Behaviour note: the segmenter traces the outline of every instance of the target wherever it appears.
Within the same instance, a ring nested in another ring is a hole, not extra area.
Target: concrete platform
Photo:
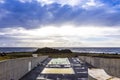
[[[40,73],[43,74],[74,74],[74,72],[72,68],[46,68]]]
[[[85,63],[84,63],[77,58],[68,58],[69,61],[65,62],[69,64],[70,65],[66,68],[71,68],[74,72],[74,74],[70,74],[66,72],[68,71],[55,70],[58,72],[54,74],[47,73],[45,74],[42,73],[43,70],[47,68],[51,68],[52,67],[48,66],[48,63],[52,64],[50,63],[51,59],[52,58],[48,58],[47,60],[33,70],[22,78],[19,80],[88,80],[88,69]],[[66,67],[64,66],[62,66],[67,64],[62,64],[59,69]],[[65,72],[67,73],[64,73]],[[58,73],[60,74],[57,74]]]

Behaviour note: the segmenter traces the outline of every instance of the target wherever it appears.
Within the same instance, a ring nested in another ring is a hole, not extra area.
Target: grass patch
[[[49,56],[51,58],[64,58],[68,57],[68,58],[82,56],[95,57],[105,58],[109,58],[120,59],[120,54],[109,54],[95,53],[38,53],[39,56],[42,56],[40,55],[45,56]]]
[[[51,58],[64,58],[69,57],[67,58],[75,57],[77,55],[73,53],[39,53],[38,56],[49,56]]]
[[[0,60],[12,59],[19,58],[28,57],[32,57],[32,52],[14,52],[12,53],[6,53],[6,55],[4,56],[0,56]]]
[[[68,58],[80,56],[85,56],[94,57],[107,58],[120,59],[120,54],[104,54],[100,53],[102,54],[98,53],[100,54],[96,53],[38,53],[38,56],[49,56],[51,58],[64,58],[68,57]],[[31,57],[32,57],[32,52],[15,52],[11,53],[7,53],[6,56],[0,56],[0,60],[13,59],[18,58]]]
[[[120,54],[111,54],[99,53],[78,53],[79,56],[83,56],[96,57],[105,58],[109,58],[120,59]]]

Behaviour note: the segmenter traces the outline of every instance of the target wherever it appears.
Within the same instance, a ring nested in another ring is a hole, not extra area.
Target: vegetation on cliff
[[[72,51],[68,49],[61,49],[63,50],[56,49],[45,47],[46,48],[42,48],[36,49],[38,50],[33,53],[39,53],[37,54],[42,53],[72,53]]]

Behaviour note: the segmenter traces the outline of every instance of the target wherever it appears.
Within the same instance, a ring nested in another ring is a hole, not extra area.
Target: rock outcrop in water
[[[46,48],[42,48],[36,49],[38,50],[33,53],[72,53],[72,51],[68,49],[61,49],[63,50],[56,49],[45,47]]]

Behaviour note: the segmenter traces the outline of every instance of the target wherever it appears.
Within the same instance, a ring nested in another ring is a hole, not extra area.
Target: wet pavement
[[[43,62],[35,68],[33,70],[27,74],[22,78],[19,80],[88,80],[88,69],[85,63],[80,60],[77,58],[68,58],[70,62],[70,64],[73,69],[75,74],[41,74],[41,71],[45,68],[47,64],[51,59],[52,58],[48,58],[47,60]]]

